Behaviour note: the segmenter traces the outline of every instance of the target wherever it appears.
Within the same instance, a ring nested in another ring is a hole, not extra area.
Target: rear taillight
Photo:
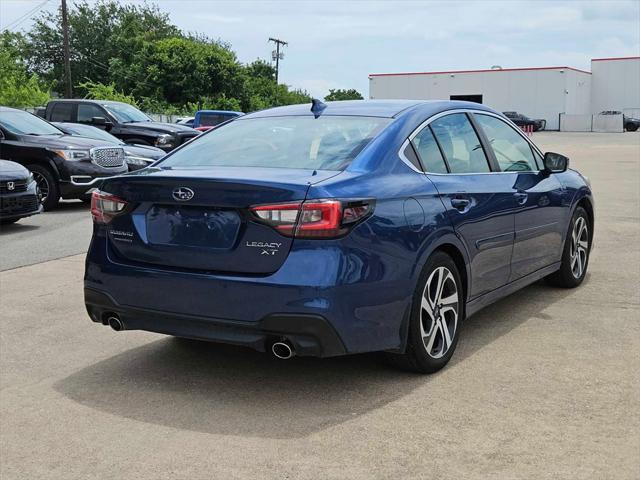
[[[127,204],[126,201],[114,195],[97,190],[92,191],[91,204],[91,213],[95,223],[107,224],[116,216],[123,212]]]
[[[343,200],[312,200],[308,201],[284,204],[262,205],[250,208],[254,215],[263,223],[270,225],[284,235],[299,238],[333,238],[341,236],[347,233],[349,229],[369,215],[373,211],[374,201],[370,200],[347,201]]]

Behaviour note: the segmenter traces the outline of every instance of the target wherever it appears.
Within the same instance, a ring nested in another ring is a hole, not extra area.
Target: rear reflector
[[[373,211],[373,200],[342,201],[338,200],[313,200],[309,201],[283,204],[263,205],[252,207],[251,210],[260,221],[271,226],[284,235],[299,238],[335,238],[346,234],[349,230]]]
[[[123,212],[127,204],[126,201],[114,195],[97,190],[92,191],[91,204],[91,213],[95,223],[107,224],[116,216]]]

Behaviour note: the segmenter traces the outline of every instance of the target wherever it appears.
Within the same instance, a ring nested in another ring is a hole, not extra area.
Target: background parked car
[[[104,130],[88,125],[72,123],[52,122],[53,124],[65,133],[70,135],[89,138],[110,142],[114,145],[118,145],[122,147],[125,153],[125,159],[128,165],[130,171],[141,169],[153,163],[165,155],[164,151],[156,147],[141,145],[133,145],[127,144]]]
[[[193,123],[195,119],[195,117],[182,117],[184,118],[179,118],[174,122],[177,124],[184,125],[189,127],[193,127]]]
[[[44,210],[50,210],[56,207],[60,197],[67,199],[78,198],[87,202],[90,197],[85,194],[102,178],[128,172],[124,151],[121,147],[105,141],[67,135],[62,131],[43,119],[24,111],[0,106],[0,152],[5,159],[14,161],[24,166],[32,172],[40,190]]]
[[[106,130],[116,137],[129,144],[146,145],[155,146],[167,152],[173,149],[198,135],[198,131],[183,125],[155,122],[145,114],[131,105],[121,102],[97,100],[74,99],[70,100],[53,100],[46,105],[45,119],[54,122],[82,123],[92,125]]]
[[[196,112],[195,119],[193,123],[193,128],[199,131],[206,131],[225,122],[243,115],[244,115],[244,112],[216,110],[201,110]]]
[[[17,163],[5,160],[0,160],[0,225],[4,225],[16,222],[21,218],[40,213],[43,210],[40,202],[38,188],[33,176],[29,170]]]
[[[524,115],[517,112],[511,111],[503,112],[503,114],[519,127],[526,126],[532,126],[534,131],[544,130],[546,126],[546,120],[542,119],[532,119]]]
[[[623,126],[624,130],[628,131],[633,132],[637,131],[640,126],[640,119],[635,118],[627,116],[620,111],[615,111],[612,110],[608,111],[604,111],[600,112],[600,115],[623,115]]]

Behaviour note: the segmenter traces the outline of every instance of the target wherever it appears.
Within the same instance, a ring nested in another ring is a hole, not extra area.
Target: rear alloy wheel
[[[443,252],[436,252],[427,262],[416,291],[409,329],[406,352],[400,355],[390,354],[391,361],[402,368],[422,373],[433,373],[443,368],[452,356],[458,340],[459,329],[463,316],[464,307],[460,276],[453,259]]]
[[[560,269],[553,274],[546,277],[547,281],[552,285],[566,288],[574,288],[581,284],[585,277],[588,265],[590,250],[590,241],[591,237],[590,230],[589,218],[586,212],[582,207],[578,207],[575,212],[570,224],[563,252]]]
[[[29,165],[27,168],[31,171],[37,184],[41,199],[41,203],[45,211],[54,210],[58,205],[60,194],[58,185],[49,169],[38,165]]]

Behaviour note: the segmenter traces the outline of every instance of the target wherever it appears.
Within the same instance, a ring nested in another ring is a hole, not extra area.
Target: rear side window
[[[524,138],[505,122],[495,117],[481,114],[474,114],[475,118],[480,125],[485,134],[494,153],[501,170],[507,172],[532,171],[537,170],[536,165],[530,145]]]
[[[69,103],[57,103],[53,105],[51,115],[50,121],[59,122],[72,122],[73,104]]]
[[[465,113],[458,113],[444,116],[434,121],[430,124],[447,160],[451,173],[479,173],[490,172],[490,168],[481,143]]]
[[[316,119],[312,116],[294,116],[246,118],[231,122],[222,128],[211,131],[196,139],[169,156],[158,166],[178,168],[220,166],[290,168],[338,170],[345,169],[351,162],[382,129],[393,120],[389,118],[354,116],[336,116],[326,115]]]
[[[205,126],[215,126],[220,124],[232,118],[231,116],[219,114],[202,114],[200,117],[200,125]]]
[[[85,123],[90,123],[92,118],[99,117],[106,118],[106,116],[102,109],[95,105],[91,104],[78,104],[78,122]]]
[[[435,173],[447,173],[447,169],[446,165],[434,136],[429,126],[427,126],[419,133],[414,137],[412,141],[426,172]]]

